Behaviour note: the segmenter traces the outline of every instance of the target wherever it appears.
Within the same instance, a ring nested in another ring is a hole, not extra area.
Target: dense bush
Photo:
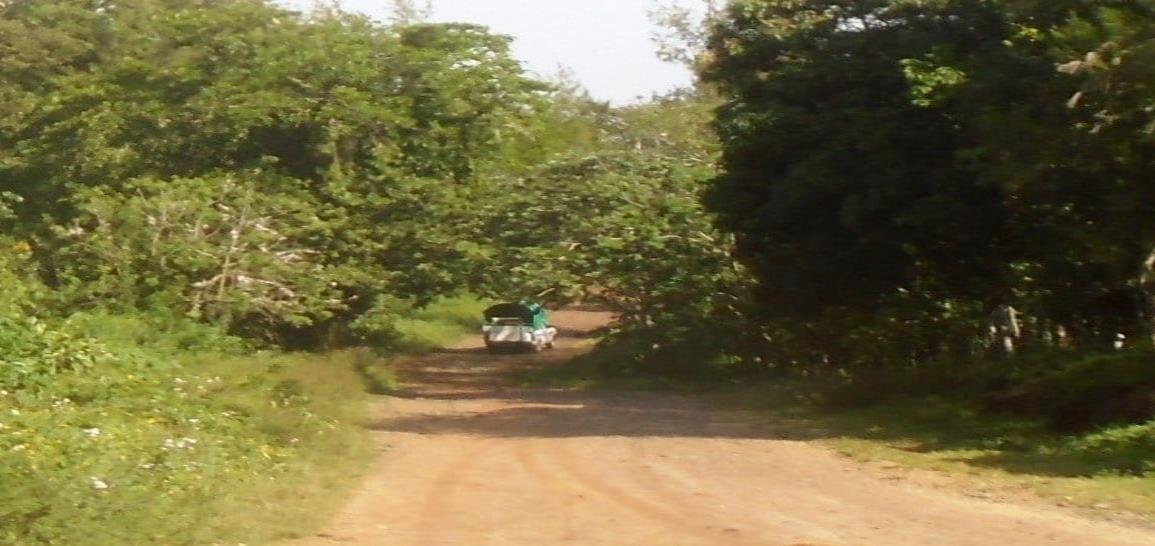
[[[509,52],[509,39],[472,24],[385,25],[331,8],[305,16],[264,0],[202,2],[135,0],[107,4],[71,0],[51,3],[17,0],[0,5],[0,92],[6,106],[0,110],[0,230],[18,234],[34,252],[39,273],[56,293],[53,309],[63,316],[90,307],[128,313],[162,308],[226,327],[229,332],[268,343],[311,342],[314,349],[336,339],[349,342],[350,323],[369,313],[398,310],[378,303],[395,299],[425,303],[460,288],[455,252],[441,244],[426,253],[410,244],[429,217],[434,225],[449,222],[472,204],[460,198],[441,210],[430,194],[468,187],[491,172],[516,171],[553,153],[536,135],[550,130],[549,87],[530,78]]]
[[[732,1],[715,15],[700,62],[701,76],[723,99],[714,121],[722,142],[719,171],[706,195],[707,209],[719,215],[719,227],[736,238],[735,254],[757,280],[756,319],[771,340],[764,352],[766,364],[807,374],[873,375],[886,368],[927,366],[944,359],[980,359],[1007,340],[1021,352],[1042,346],[1104,352],[1118,335],[1148,348],[1155,323],[1155,198],[1151,79],[1155,13],[1151,1],[1106,2],[1067,0],[1061,2],[840,0]],[[995,340],[990,327],[1002,328],[1006,339]]]
[[[326,464],[339,464],[360,452],[359,432],[354,428],[359,413],[361,386],[351,362],[252,354],[246,343],[213,327],[167,313],[119,315],[89,310],[64,320],[41,311],[54,295],[37,281],[20,244],[13,253],[0,258],[0,279],[6,287],[0,294],[0,544],[198,544],[224,537],[245,536],[247,524],[281,533],[295,527],[268,523],[275,510],[251,511],[252,523],[227,517],[239,505],[270,494],[279,479],[302,485],[303,474],[321,470],[319,458],[332,457]]]
[[[1063,447],[1067,452],[1094,461],[1111,471],[1135,475],[1155,475],[1155,419],[1144,423],[1126,426],[1106,427],[1082,436],[1071,438]]]
[[[217,366],[223,375],[201,375],[179,366],[148,370],[105,370],[99,381],[77,381],[59,394],[9,393],[0,404],[0,461],[0,542],[12,544],[116,544],[139,543],[194,544],[237,533],[245,524],[259,527],[267,522],[260,511],[251,512],[252,522],[228,521],[227,513],[244,499],[257,503],[276,479],[294,479],[315,451],[334,454],[328,464],[338,464],[359,449],[352,429],[331,419],[349,416],[327,414],[326,402],[316,403],[299,379],[284,379],[285,371],[258,366],[248,359],[231,367]],[[351,400],[357,400],[355,390],[341,394]],[[338,370],[329,370],[324,376],[332,379]]]
[[[140,348],[117,350],[94,339],[57,330],[40,323],[3,322],[5,343],[19,349],[0,364],[0,452],[0,544],[119,544],[140,543],[195,544],[242,533],[246,525],[261,527],[269,515],[254,510],[251,523],[225,517],[241,503],[258,501],[280,479],[299,480],[302,473],[317,470],[310,459],[317,452],[335,456],[324,464],[338,464],[359,451],[355,425],[360,389],[351,362],[326,361],[304,376],[300,370],[317,357],[293,359],[271,355],[256,357],[189,356],[186,340],[173,339],[171,351]],[[342,385],[342,392],[333,392],[327,381]]]
[[[1016,379],[1006,388],[988,395],[986,403],[992,409],[1045,418],[1056,429],[1071,431],[1082,431],[1106,424],[1130,424],[1147,422],[1155,413],[1155,354],[1143,350],[1118,354],[1096,355],[1073,359],[1058,355],[1059,365],[1051,369],[1040,367],[1029,368],[1026,375]]]

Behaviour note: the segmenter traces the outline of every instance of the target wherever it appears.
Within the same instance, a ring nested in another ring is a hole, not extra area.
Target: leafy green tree
[[[130,191],[111,193],[97,189],[84,193],[80,217],[60,234],[67,242],[56,256],[61,273],[84,300],[109,306],[118,301],[124,310],[163,306],[212,321],[250,330],[252,334],[269,334],[280,324],[308,324],[345,307],[337,290],[341,276],[326,260],[323,244],[328,226],[318,218],[317,207],[299,182],[253,172],[243,179],[232,174],[209,178],[158,180],[141,179],[130,182]]]
[[[1078,150],[1059,148],[1059,152],[1073,152],[1063,164],[1076,173],[1081,184],[1067,186],[1079,199],[1069,199],[1059,206],[1050,199],[1052,207],[1073,212],[1081,222],[1070,230],[1072,240],[1087,250],[1083,262],[1101,272],[1099,277],[1111,285],[1118,301],[1117,313],[1125,317],[1133,316],[1133,294],[1139,293],[1139,310],[1148,322],[1146,335],[1155,343],[1155,220],[1150,203],[1155,202],[1155,188],[1148,176],[1155,164],[1155,94],[1149,84],[1155,76],[1155,2],[1139,1],[1082,4],[1083,11],[1053,30],[1049,38],[1061,61],[1060,70],[1070,76],[1065,83],[1078,85],[1067,103],[1073,115],[1068,141],[1085,146]],[[1044,177],[1037,188],[1055,195]]]
[[[855,2],[750,0],[733,3],[714,27],[703,78],[723,95],[717,123],[723,145],[722,170],[707,202],[738,239],[738,255],[760,279],[764,317],[784,361],[806,360],[850,367],[867,362],[921,362],[981,345],[988,313],[999,304],[1012,304],[1025,310],[1027,335],[1035,340],[1105,347],[1104,337],[1135,333],[1139,318],[1155,314],[1150,309],[1151,203],[1151,127],[1148,59],[1152,13],[1150,2],[890,1]]]
[[[710,164],[692,156],[671,155],[662,150],[609,150],[591,155],[560,159],[514,179],[498,179],[476,187],[475,206],[469,210],[474,222],[453,223],[461,231],[446,238],[460,241],[455,248],[474,269],[467,277],[474,291],[500,299],[542,299],[559,304],[572,301],[597,302],[619,313],[618,328],[609,344],[624,355],[620,368],[643,367],[662,373],[686,372],[719,355],[735,354],[746,349],[736,338],[747,301],[747,275],[730,259],[731,239],[716,230],[700,201],[704,183],[713,171]]]
[[[509,54],[508,39],[472,25],[417,24],[385,26],[331,8],[303,17],[259,0],[130,0],[123,2],[14,2],[0,11],[5,54],[0,91],[6,99],[0,127],[0,191],[21,201],[8,221],[14,231],[32,236],[48,277],[87,304],[154,305],[162,295],[188,311],[231,324],[254,323],[253,330],[268,333],[272,324],[301,325],[337,314],[344,321],[370,308],[376,298],[415,298],[424,301],[453,290],[454,255],[412,253],[411,234],[439,212],[420,192],[444,193],[446,206],[461,207],[451,194],[490,172],[522,169],[558,149],[538,146],[537,134],[549,109],[546,86],[527,77]],[[168,231],[152,233],[149,223],[168,214],[174,224]],[[309,256],[290,263],[270,256],[295,248]],[[220,235],[238,231],[238,242]]]
[[[816,0],[804,2],[738,2],[711,39],[712,62],[705,72],[706,81],[718,86],[726,100],[716,124],[725,144],[721,175],[709,198],[710,207],[722,214],[722,225],[738,235],[738,253],[760,277],[771,313],[801,313],[845,305],[868,309],[925,279],[949,294],[983,296],[985,279],[999,275],[1001,237],[1006,228],[999,188],[982,180],[960,164],[957,157],[974,143],[946,107],[930,98],[938,87],[952,85],[956,77],[916,60],[940,57],[949,50],[953,57],[977,56],[999,47],[1012,29],[980,3],[951,3],[936,10],[880,1],[852,3]]]

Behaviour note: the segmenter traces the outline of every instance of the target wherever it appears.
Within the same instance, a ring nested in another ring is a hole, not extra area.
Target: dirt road
[[[571,340],[549,355],[491,357],[469,344],[409,363],[403,370],[404,392],[381,402],[374,428],[384,451],[377,467],[324,534],[294,543],[301,546],[344,544],[402,546],[683,545],[855,546],[954,545],[1155,545],[1155,531],[1088,519],[1061,508],[1030,502],[1000,502],[970,497],[955,489],[920,485],[916,480],[892,479],[821,448],[790,439],[746,416],[710,411],[692,398],[670,395],[513,389],[502,386],[500,373],[512,366],[559,365],[576,350]],[[554,318],[573,333],[598,325],[604,316],[568,311]]]

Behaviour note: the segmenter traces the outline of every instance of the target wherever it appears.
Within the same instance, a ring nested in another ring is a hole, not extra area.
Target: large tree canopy
[[[716,146],[706,124],[709,100],[687,94],[625,109],[594,102],[575,85],[537,82],[510,54],[510,39],[472,24],[431,24],[409,17],[388,26],[330,8],[302,16],[262,0],[151,0],[46,2],[15,0],[0,7],[0,222],[33,251],[45,280],[58,290],[61,310],[92,305],[122,312],[160,308],[227,325],[238,333],[305,346],[350,329],[371,330],[400,309],[466,290],[503,299],[546,292],[556,302],[598,293],[630,322],[652,322],[660,305],[691,285],[704,295],[728,262],[726,239],[716,235],[698,201],[702,180],[709,176]]]
[[[723,214],[723,225],[739,234],[739,252],[760,274],[772,303],[794,311],[837,304],[873,306],[919,280],[936,282],[955,294],[979,294],[983,278],[996,274],[1005,219],[999,188],[962,163],[961,155],[975,147],[973,122],[956,117],[947,95],[966,80],[970,65],[996,60],[1012,28],[988,9],[917,9],[888,2],[813,2],[742,2],[731,8],[732,18],[719,27],[712,39],[713,60],[705,76],[730,98],[719,112],[718,127],[725,145],[724,172],[710,197],[711,206]]]
[[[451,288],[415,283],[412,271],[452,269],[436,257],[406,251],[412,219],[434,213],[411,188],[475,184],[486,173],[519,170],[551,153],[535,144],[548,108],[549,87],[528,77],[509,53],[509,39],[468,24],[379,25],[361,17],[330,11],[305,17],[257,0],[198,1],[138,0],[111,3],[76,0],[65,2],[14,1],[0,6],[0,98],[0,193],[19,202],[8,221],[11,232],[34,240],[46,272],[56,285],[73,287],[72,296],[90,304],[141,305],[153,300],[224,321],[306,324],[365,306],[378,295],[433,297]]]
[[[935,323],[944,305],[977,321],[1002,303],[1027,309],[1036,336],[1077,335],[1089,339],[1136,330],[1145,314],[1140,303],[1150,290],[1149,258],[1155,243],[1151,172],[1153,153],[1149,76],[1153,7],[1150,2],[1025,2],[978,0],[874,0],[869,2],[746,0],[733,2],[712,28],[703,76],[724,98],[716,120],[723,146],[722,171],[707,201],[721,216],[721,226],[738,236],[738,256],[752,267],[761,285],[763,311],[770,317],[811,319],[861,312],[869,320],[896,320],[890,328]]]

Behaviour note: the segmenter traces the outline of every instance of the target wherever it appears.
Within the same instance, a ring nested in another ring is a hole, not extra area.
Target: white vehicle
[[[535,352],[547,348],[553,348],[557,334],[557,329],[549,325],[547,311],[539,304],[506,303],[490,307],[484,311],[485,322],[482,327],[483,339],[488,350],[495,353],[504,350],[526,350]]]

